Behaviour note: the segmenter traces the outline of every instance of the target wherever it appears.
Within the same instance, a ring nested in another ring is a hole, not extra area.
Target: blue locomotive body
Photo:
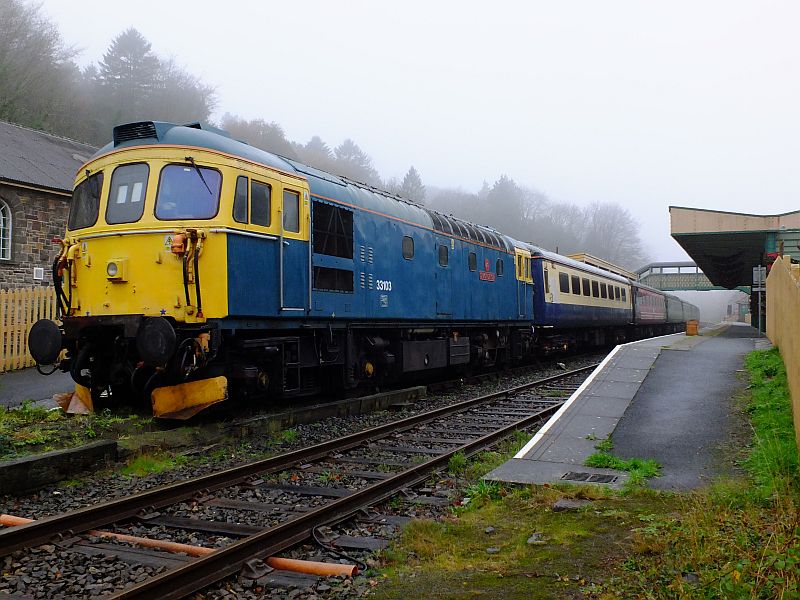
[[[40,328],[37,360],[47,365],[55,357],[51,348],[67,348],[68,356],[60,365],[97,398],[106,389],[157,396],[153,389],[185,386],[187,382],[217,378],[213,402],[224,396],[221,385],[250,396],[300,395],[329,386],[351,388],[366,382],[393,382],[433,370],[481,368],[530,360],[538,353],[595,346],[679,330],[687,319],[698,317],[696,308],[670,295],[632,283],[625,278],[515,240],[495,230],[440,213],[378,189],[246,145],[210,128],[143,121],[115,128],[114,141],[92,158],[79,178],[70,219],[69,242],[57,261],[69,272],[71,290],[62,332]],[[89,269],[91,257],[106,261],[108,274]],[[200,207],[200,200],[216,203],[216,211]],[[166,398],[173,405],[186,394]]]

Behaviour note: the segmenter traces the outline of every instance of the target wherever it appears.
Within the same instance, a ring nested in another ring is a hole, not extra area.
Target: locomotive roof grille
[[[127,124],[114,127],[113,132],[113,136],[114,146],[117,146],[125,142],[137,139],[154,138],[158,139],[157,131],[155,125],[151,120],[147,122],[140,122]]]
[[[485,227],[471,224],[451,216],[447,216],[432,210],[427,210],[433,222],[435,230],[454,235],[480,243],[496,247],[501,249],[510,250],[508,245],[502,236]]]

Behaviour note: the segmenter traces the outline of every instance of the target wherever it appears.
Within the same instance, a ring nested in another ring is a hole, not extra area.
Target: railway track
[[[469,457],[520,429],[530,428],[556,411],[570,392],[577,388],[594,366],[589,366],[462,402],[289,453],[18,526],[0,529],[0,557],[52,544],[62,552],[77,552],[94,556],[112,555],[115,559],[150,566],[136,584],[114,592],[113,598],[182,598],[240,571],[246,565],[254,569],[253,560],[275,555],[313,536],[319,527],[339,523],[406,490],[422,485],[433,473],[444,468],[457,452]],[[222,546],[194,559],[117,543],[111,544],[97,533],[98,527],[124,534],[132,528],[138,533],[147,528],[173,531],[177,540],[204,539]],[[420,493],[415,500],[424,503],[426,494]],[[441,502],[441,498],[430,498],[430,503]]]

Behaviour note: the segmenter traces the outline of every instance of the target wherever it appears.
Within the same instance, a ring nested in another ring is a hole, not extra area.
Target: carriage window
[[[624,302],[626,302],[626,290],[627,289],[623,288],[621,290],[621,300]]]
[[[572,293],[578,295],[582,294],[581,293],[580,284],[580,277],[576,276],[572,276],[571,279]]]
[[[620,292],[620,288],[615,286],[614,291],[615,296],[615,300],[619,301],[620,299],[621,294]]]
[[[592,296],[596,298],[600,298],[599,284],[596,280],[591,282],[592,288]]]
[[[164,220],[193,219],[209,219],[217,215],[221,182],[221,174],[216,169],[180,164],[172,164],[164,167],[161,172],[155,211],[156,218]]]
[[[600,287],[601,297],[605,299],[608,298],[607,287],[606,283],[600,283]]]
[[[312,205],[313,243],[313,252],[348,259],[353,259],[353,213],[348,210],[320,202],[314,201]]]
[[[583,278],[582,281],[582,292],[584,296],[591,296],[590,286],[590,282],[588,278]]]
[[[144,209],[144,200],[149,172],[149,166],[145,163],[137,163],[117,167],[112,174],[111,187],[109,195],[106,213],[106,223],[110,224],[131,223],[138,221],[142,216]]]
[[[412,237],[408,236],[404,236],[402,240],[402,249],[403,259],[409,260],[413,259],[414,255],[414,241]]]
[[[300,196],[298,192],[288,190],[284,190],[283,195],[283,227],[285,231],[296,233],[300,232]]]
[[[559,273],[559,287],[561,292],[566,293],[570,293],[569,282],[569,276],[565,273]]]
[[[445,267],[448,265],[449,258],[447,246],[443,245],[439,245],[438,254],[438,261],[440,266]]]
[[[240,175],[237,179],[233,208],[233,219],[240,223],[248,223],[248,178]]]
[[[477,260],[476,253],[474,252],[469,252],[468,258],[468,262],[469,270],[472,271],[476,271],[477,269]]]
[[[271,187],[267,184],[251,181],[251,196],[250,223],[267,227],[271,224]]]
[[[498,258],[496,262],[496,273],[498,277],[502,277],[503,276],[504,268],[504,262],[502,258]]]
[[[69,230],[75,230],[88,227],[94,225],[97,220],[99,212],[99,203],[103,182],[103,173],[101,172],[89,177],[77,186],[74,191],[72,197],[68,222],[68,226]]]

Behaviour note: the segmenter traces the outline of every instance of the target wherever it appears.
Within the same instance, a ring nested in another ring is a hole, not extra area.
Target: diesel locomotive
[[[352,389],[364,384],[384,385],[436,370],[463,370],[522,362],[538,354],[607,344],[676,331],[689,319],[697,319],[697,309],[675,297],[474,224],[426,208],[389,193],[246,145],[211,127],[147,121],[114,127],[113,139],[78,171],[66,232],[52,270],[62,325],[46,319],[33,325],[28,346],[37,363],[68,371],[76,383],[75,396],[88,406],[104,401],[145,399],[158,417],[185,418],[232,395],[255,399],[306,395],[324,388]]]

